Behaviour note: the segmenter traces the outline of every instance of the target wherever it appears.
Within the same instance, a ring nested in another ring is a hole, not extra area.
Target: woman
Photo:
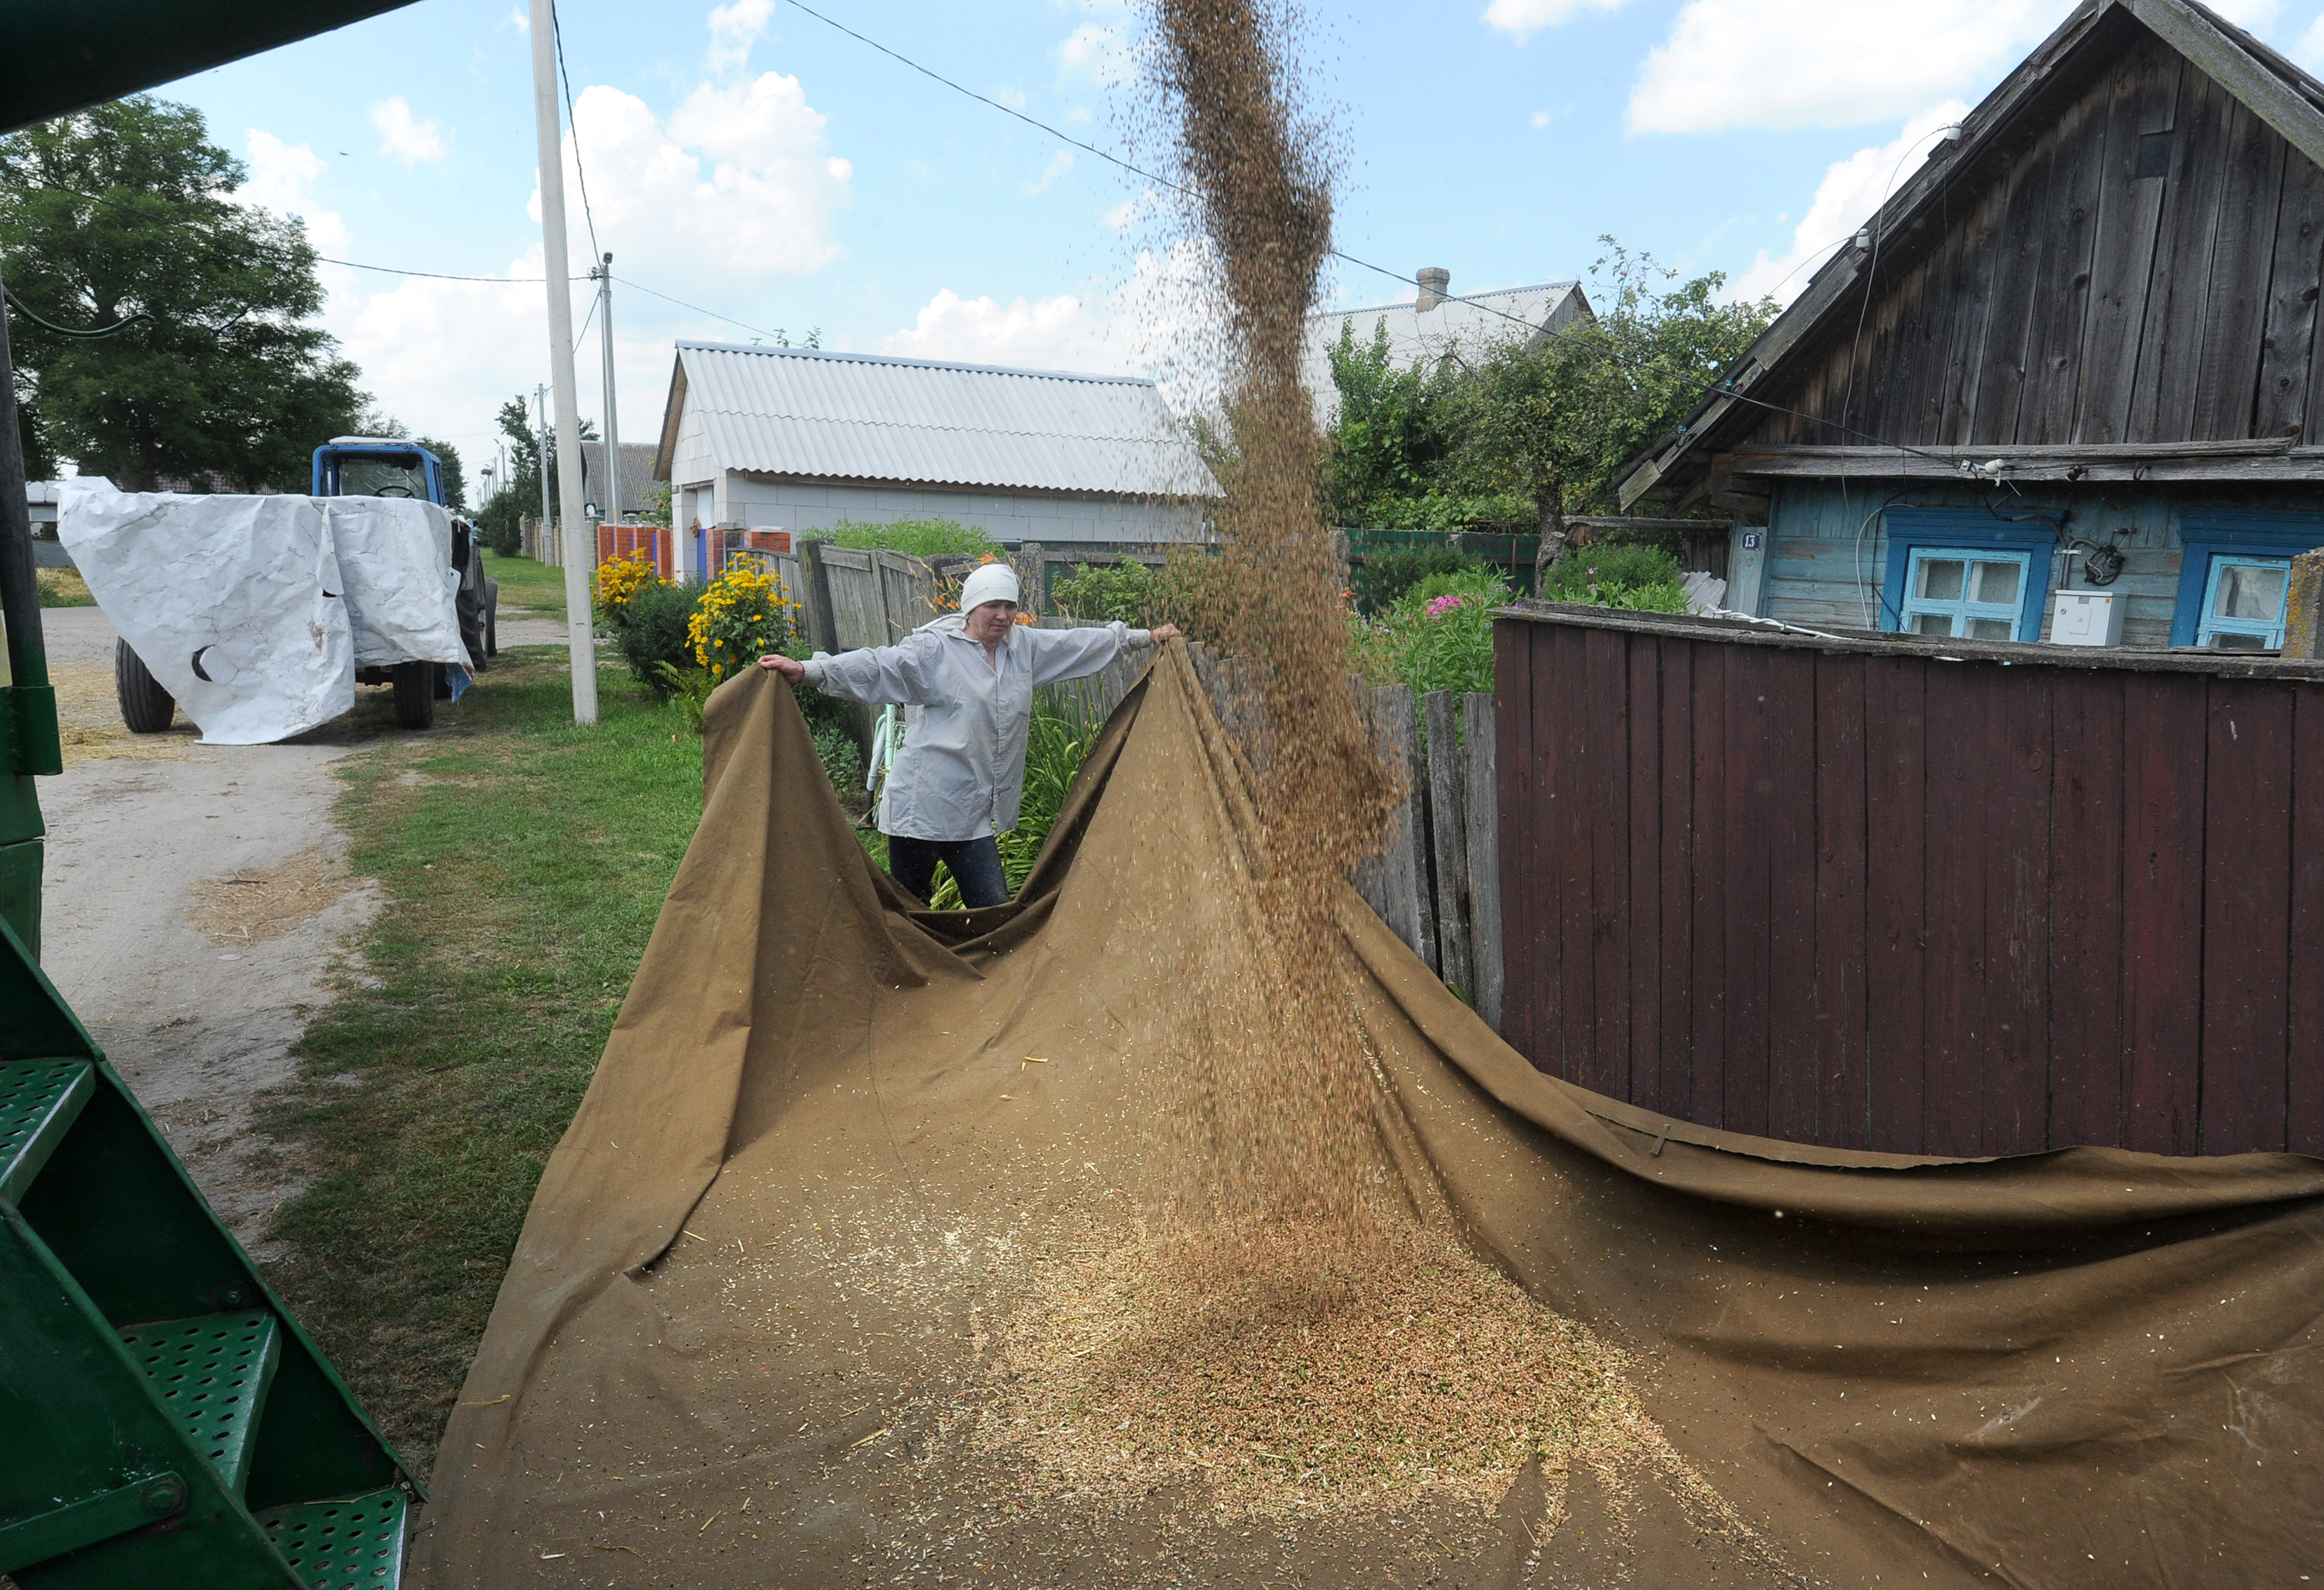
[[[996,838],[1018,818],[1034,690],[1041,686],[1100,672],[1128,645],[1144,647],[1176,637],[1175,625],[1136,631],[1120,623],[1057,631],[1017,624],[1019,583],[1009,564],[994,561],[973,569],[961,591],[961,612],[922,626],[896,645],[816,656],[804,663],[778,654],[761,657],[760,666],[835,696],[872,704],[902,703],[914,708],[880,799],[877,827],[889,838],[890,874],[916,898],[928,901],[938,861],[948,866],[967,907],[1003,904],[1009,897]]]

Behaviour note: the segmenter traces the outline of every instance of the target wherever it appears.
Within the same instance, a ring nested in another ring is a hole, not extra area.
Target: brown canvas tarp
[[[1179,647],[1170,647],[1111,723],[1020,903],[952,919],[912,911],[855,845],[787,690],[755,672],[722,689],[708,711],[706,810],[588,1095],[548,1169],[447,1438],[416,1567],[429,1586],[835,1585],[844,1583],[2273,1585],[2324,1584],[2324,1164],[2291,1155],[2190,1160],[2084,1149],[2006,1161],[1944,1162],[1807,1150],[1674,1124],[1535,1073],[1348,894],[1342,920],[1360,965],[1360,1016],[1380,1065],[1384,1155],[1424,1208],[1538,1299],[1626,1349],[1644,1405],[1702,1480],[1755,1528],[1765,1549],[1745,1553],[1667,1487],[1600,1495],[1591,1474],[1525,1473],[1488,1521],[1333,1515],[1220,1522],[1187,1489],[1113,1498],[1027,1491],[991,1506],[963,1473],[955,1412],[972,1402],[1032,1248],[1126,1208],[1150,1191],[1140,1068],[1167,1064],[1186,1001],[1246,920],[1253,808],[1235,756]],[[1571,1486],[1549,1539],[1545,1488]]]

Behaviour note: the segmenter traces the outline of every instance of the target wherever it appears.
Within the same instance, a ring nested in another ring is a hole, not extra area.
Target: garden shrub
[[[688,625],[705,588],[700,584],[657,582],[639,589],[621,605],[612,630],[619,649],[632,675],[666,699],[676,689],[664,669],[683,670],[695,661]]]
[[[1600,605],[1631,610],[1684,614],[1688,609],[1676,560],[1666,550],[1648,544],[1616,543],[1576,549],[1550,570],[1542,596],[1552,601]]]
[[[1351,585],[1359,610],[1374,617],[1387,613],[1414,587],[1429,577],[1485,570],[1487,566],[1476,556],[1448,546],[1389,550],[1370,553],[1351,570]]]
[[[951,554],[1001,556],[1002,549],[983,531],[942,519],[904,519],[885,523],[869,524],[843,522],[829,532],[829,539],[838,546],[850,549],[894,550],[922,558]]]
[[[1049,598],[1059,612],[1084,623],[1102,623],[1119,620],[1134,627],[1150,628],[1161,620],[1148,621],[1157,600],[1157,571],[1124,553],[1112,567],[1076,564],[1073,574],[1052,581]]]

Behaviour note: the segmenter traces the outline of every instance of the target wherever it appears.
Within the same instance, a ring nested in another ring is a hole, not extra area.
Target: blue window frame
[[[1901,607],[1901,627],[1906,632],[1928,636],[2005,641],[2015,639],[2031,560],[2029,553],[2011,550],[1915,547],[1911,550]]]
[[[1939,612],[1946,598],[1923,596],[1915,582],[1931,562],[2014,562],[2019,576],[2014,615],[2003,601],[1977,601],[1987,589],[1999,597],[1998,576],[1991,587],[1969,585],[1971,578],[1964,567],[1965,596],[1948,616],[1963,617],[1970,605],[1981,608],[1973,620],[1984,626],[2008,617],[2011,631],[2003,636],[1956,627],[1948,632],[1964,638],[1996,638],[2032,642],[2040,637],[2056,539],[2047,522],[2009,522],[1974,509],[1891,508],[1883,516],[1886,537],[1886,560],[1877,626],[1884,631],[1914,630],[1907,615],[1918,619]]]
[[[2215,644],[2211,637],[2241,632],[2207,627],[2206,616],[2219,590],[2214,569],[2218,564],[2265,564],[2324,546],[2324,515],[2280,513],[2212,511],[2183,514],[2178,529],[2183,554],[2170,642],[2174,648]],[[2270,649],[2280,648],[2282,640],[2280,610]]]
[[[2211,558],[2209,578],[2198,625],[2196,644],[2205,649],[2249,652],[2279,652],[2283,644],[2285,600],[2291,567],[2288,559],[2259,559],[2220,555]]]

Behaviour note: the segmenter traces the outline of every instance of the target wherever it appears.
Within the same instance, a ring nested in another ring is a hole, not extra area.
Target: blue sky
[[[1180,327],[1207,315],[1202,270],[1133,177],[937,85],[779,0],[567,0],[562,25],[598,240],[613,252],[623,439],[657,436],[676,338],[819,331],[825,347],[1093,371],[1167,371]],[[1457,292],[1585,273],[1609,234],[1689,273],[1718,269],[1753,291],[1797,291],[1816,250],[1844,236],[1953,120],[2067,13],[2062,0],[1923,0],[1911,7],[1837,0],[1485,0],[1485,4],[1315,8],[1302,64],[1344,151],[1338,246],[1404,273],[1445,265]],[[464,283],[327,267],[327,321],[388,412],[487,456],[497,402],[547,378],[546,319],[540,274],[529,38],[515,0],[423,0],[404,9],[159,89],[205,111],[215,137],[251,164],[248,199],[303,217],[323,254],[361,263],[504,280]],[[1106,150],[1125,148],[1139,14],[1117,0],[991,0],[975,6],[820,0],[816,8],[945,74]],[[2239,0],[2222,8],[2313,67],[2324,53],[2324,5]],[[1342,266],[1329,292],[1345,305],[1410,297],[1400,283]],[[595,328],[582,355],[582,412],[599,412]],[[589,255],[567,136],[574,260]]]

